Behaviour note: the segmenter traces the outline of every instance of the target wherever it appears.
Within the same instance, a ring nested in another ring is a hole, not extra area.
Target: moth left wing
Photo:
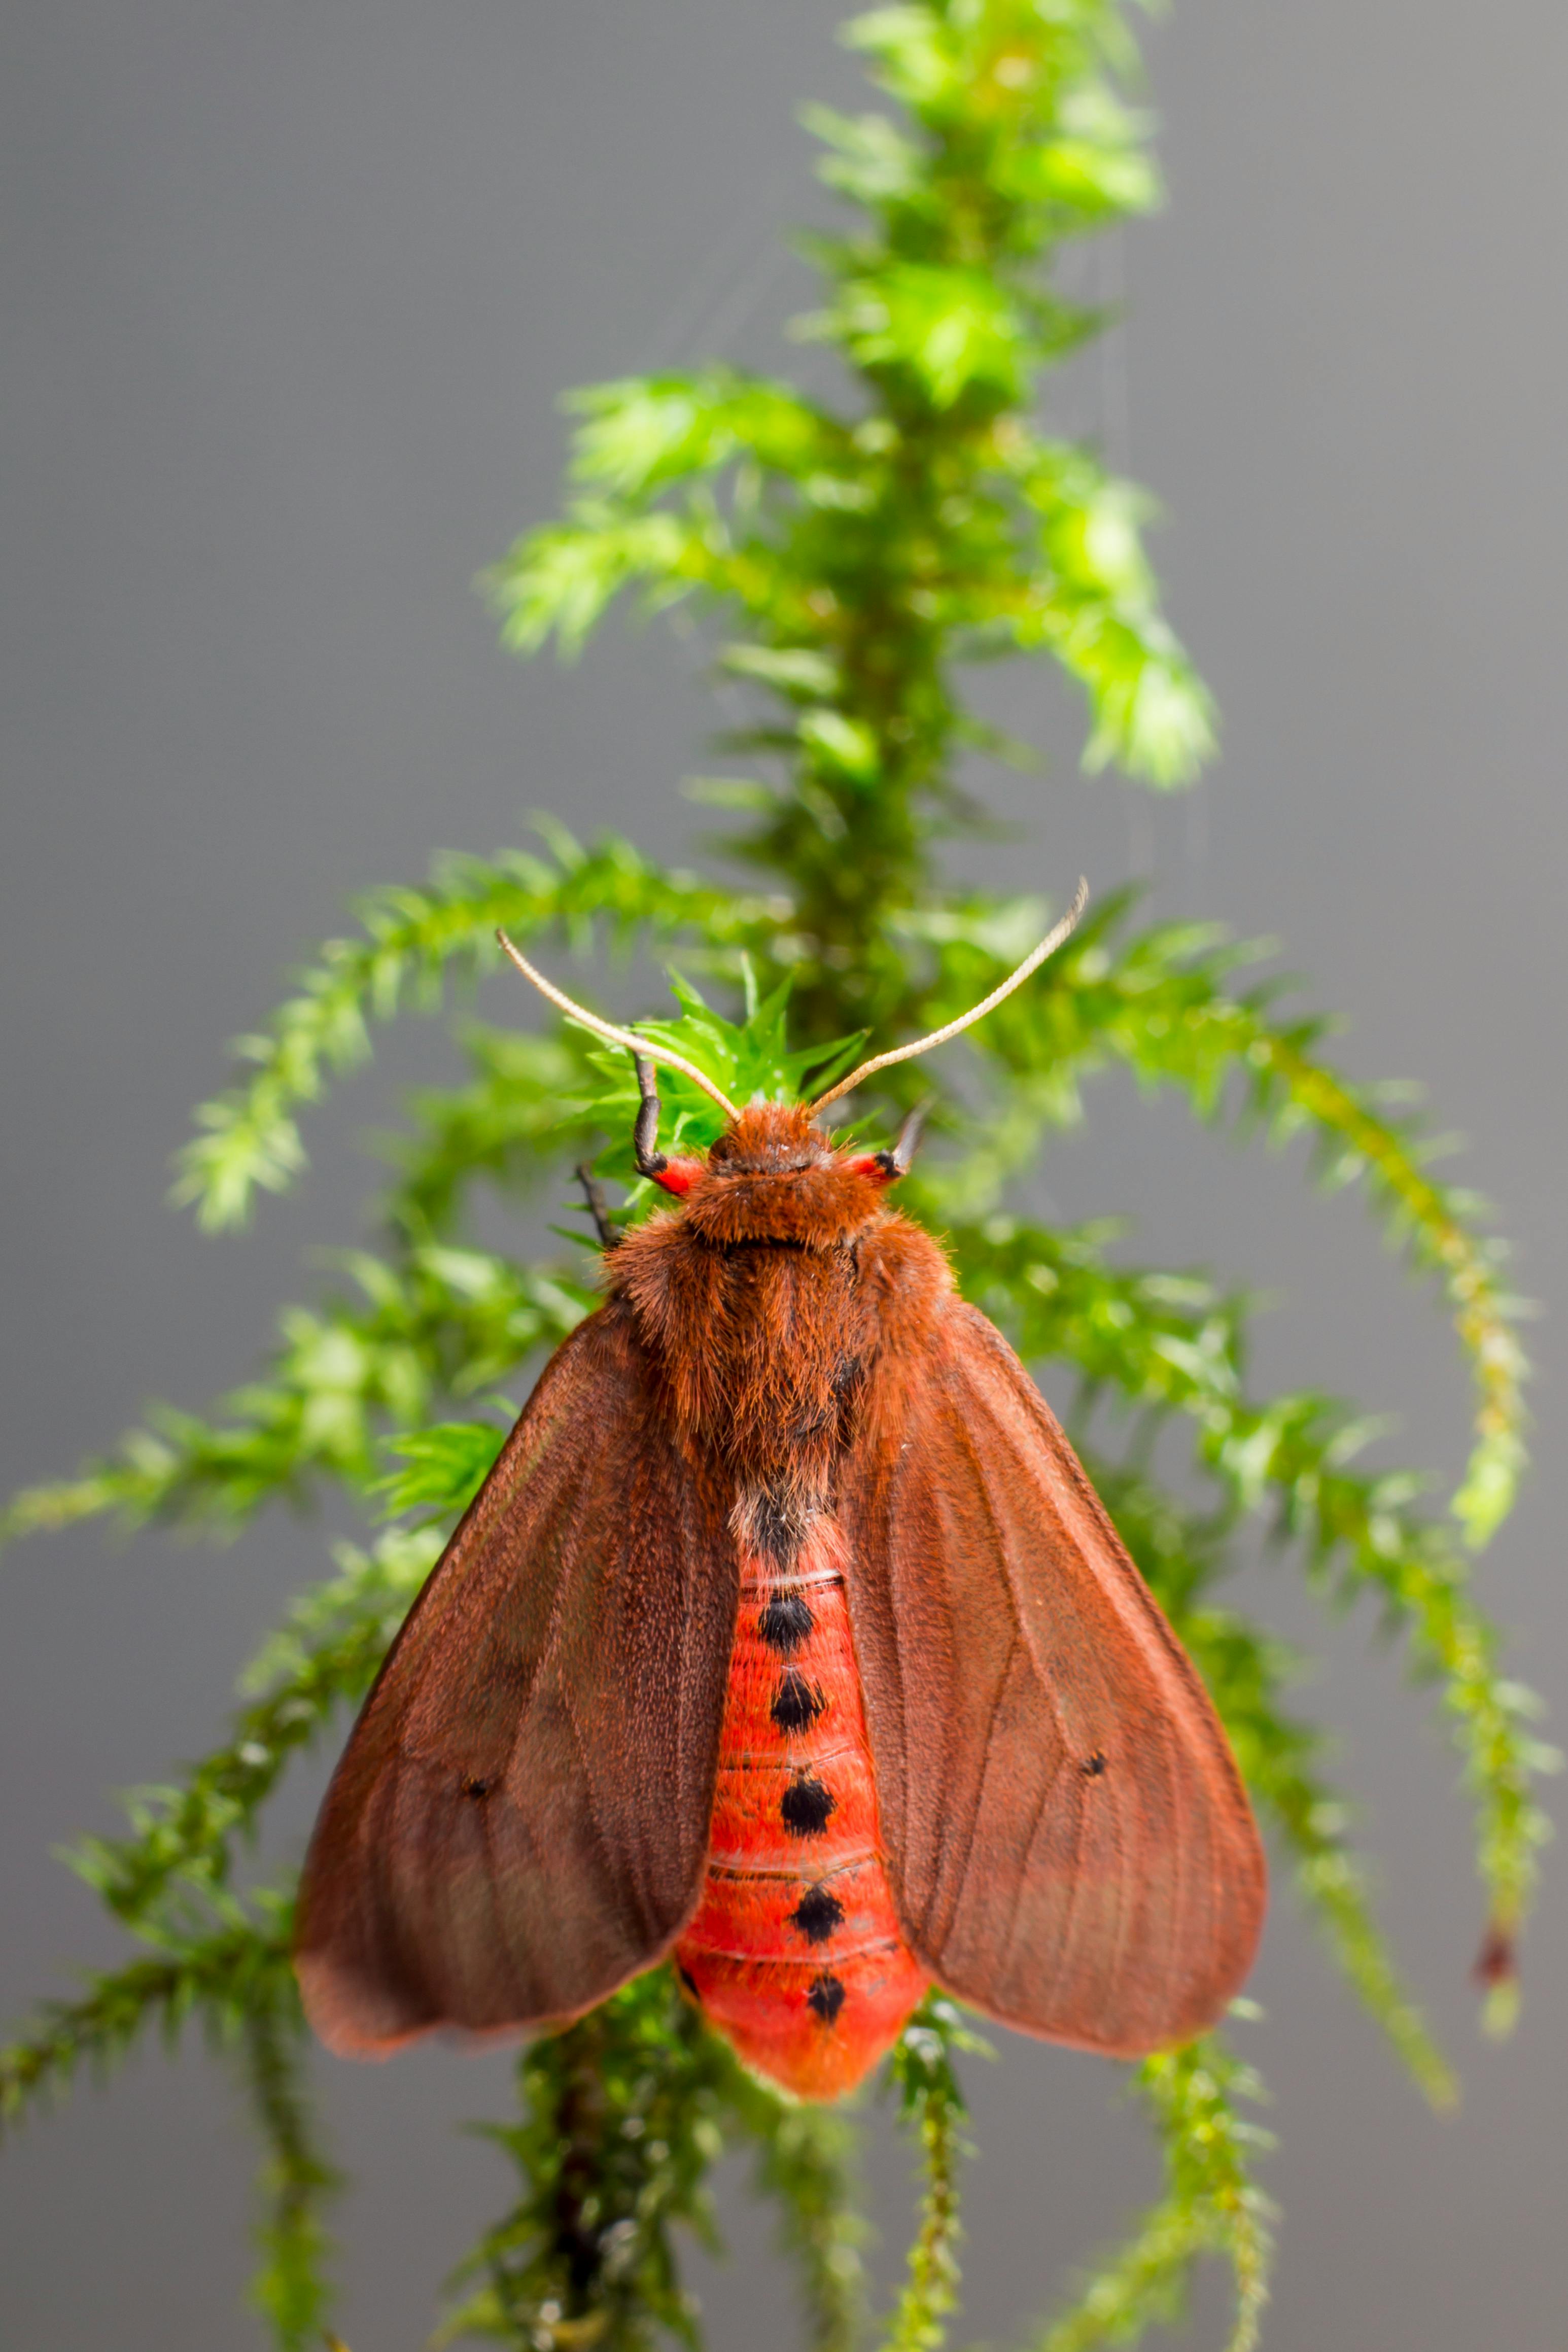
[[[1078,2046],[1130,2056],[1183,2039],[1212,2023],[1245,1978],[1261,1929],[1266,1876],[1257,1831],[1222,1729],[1194,1669],[1135,1569],[1051,1412],[1002,1336],[976,1309],[951,1297],[937,1308],[922,1352],[902,1355],[872,1377],[861,1438],[848,1460],[840,1503],[852,1560],[847,1580],[894,1905],[912,1949],[946,1988],[1000,2021]]]
[[[319,2036],[340,2053],[374,2056],[438,2024],[484,2032],[558,2022],[585,2010],[668,1950],[695,1906],[706,1857],[724,1689],[737,1602],[737,1569],[723,1505],[682,1453],[627,1306],[615,1299],[580,1324],[553,1357],[500,1457],[417,1601],[362,1711],[321,1808],[301,1884],[295,1957],[307,2011]]]

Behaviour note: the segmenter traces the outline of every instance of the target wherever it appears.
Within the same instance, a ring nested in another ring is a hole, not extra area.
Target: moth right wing
[[[695,1909],[706,1858],[724,1690],[737,1601],[737,1570],[724,1506],[679,1452],[627,1306],[614,1300],[586,1319],[559,1349],[389,1654],[328,1790],[307,1859],[299,1899],[295,1959],[307,2012],[320,2038],[340,2053],[374,2056],[443,2023],[479,2032],[559,2021],[582,2011],[667,1951]]]
[[[976,1308],[950,1297],[940,1305],[918,1357],[874,1380],[864,1438],[848,1462],[841,1505],[852,1562],[847,1581],[895,1906],[912,1948],[944,1987],[1004,2023],[1082,2047],[1134,2056],[1211,2025],[1243,1980],[1256,1948],[1266,1900],[1264,1859],[1247,1799],[1209,1697],[1126,1552],[1056,1421],[1008,1343]]]

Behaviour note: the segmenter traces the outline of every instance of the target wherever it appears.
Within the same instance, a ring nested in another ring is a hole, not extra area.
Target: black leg
[[[925,1126],[934,1105],[935,1097],[927,1097],[907,1114],[901,1126],[891,1154],[894,1169],[900,1177],[908,1172],[918,1147]]]
[[[607,1252],[617,1246],[622,1238],[622,1232],[612,1223],[601,1192],[587,1163],[578,1165],[575,1172],[584,1192],[588,1208],[593,1221],[601,1248]]]
[[[662,1174],[669,1165],[667,1158],[657,1150],[657,1134],[661,1105],[655,1086],[653,1067],[643,1056],[635,1055],[634,1065],[641,1097],[633,1131],[633,1149],[637,1166],[641,1174],[651,1179]]]

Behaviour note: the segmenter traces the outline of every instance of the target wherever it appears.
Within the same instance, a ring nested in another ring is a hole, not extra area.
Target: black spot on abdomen
[[[834,2023],[842,2008],[845,1998],[845,1988],[840,1979],[830,1972],[823,1972],[815,1979],[807,1995],[807,2004],[823,2023],[830,2026]]]
[[[780,1800],[780,1813],[786,1828],[795,1836],[821,1835],[836,1806],[836,1801],[825,1785],[812,1774],[803,1774],[791,1782]]]
[[[797,1672],[790,1670],[784,1674],[770,1708],[772,1719],[780,1731],[790,1733],[808,1729],[822,1711],[826,1702],[821,1691],[809,1683]]]
[[[813,1945],[826,1941],[843,1922],[844,1914],[841,1903],[828,1888],[820,1885],[810,1888],[789,1916],[791,1924]]]
[[[803,1643],[813,1629],[814,1618],[803,1597],[797,1593],[774,1593],[761,1611],[758,1621],[758,1633],[763,1642],[781,1656],[788,1656]]]

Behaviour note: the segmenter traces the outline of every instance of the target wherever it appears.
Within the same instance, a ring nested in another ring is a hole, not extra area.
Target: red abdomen
[[[831,1521],[820,1520],[787,1573],[762,1560],[742,1557],[739,1611],[724,1714],[707,1868],[697,1911],[676,1950],[686,1986],[747,2063],[802,2098],[830,2099],[851,2088],[891,2045],[929,1980],[898,1930],[881,1852],[874,1776],[844,1593],[842,1538]]]

